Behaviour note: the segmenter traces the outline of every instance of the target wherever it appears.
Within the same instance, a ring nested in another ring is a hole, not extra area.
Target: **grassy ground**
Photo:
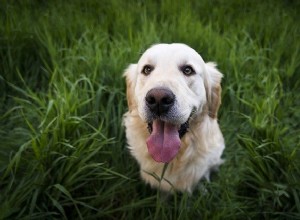
[[[300,219],[300,40],[300,5],[296,0],[252,1],[219,0],[187,1],[121,1],[113,0],[97,1],[93,0],[81,1],[33,1],[0,1],[0,203],[0,219]],[[159,193],[140,182],[137,164],[127,151],[122,124],[122,114],[126,111],[125,88],[122,72],[129,63],[136,62],[142,51],[152,44],[159,42],[183,42],[195,48],[206,61],[216,61],[224,74],[223,89],[223,103],[220,112],[220,124],[226,140],[227,147],[224,153],[225,163],[213,178],[211,183],[203,182],[206,192],[199,190],[190,197],[185,194],[176,194],[167,201],[161,201]]]

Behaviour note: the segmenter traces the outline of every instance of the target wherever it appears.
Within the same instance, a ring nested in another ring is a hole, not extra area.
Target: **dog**
[[[225,146],[224,139],[218,124],[217,117],[218,110],[221,103],[221,81],[222,75],[212,62],[205,63],[200,55],[194,49],[184,44],[175,43],[171,44],[157,44],[144,51],[137,64],[130,64],[124,74],[126,81],[126,92],[128,109],[123,118],[129,151],[139,164],[142,179],[152,187],[157,188],[164,192],[178,191],[191,193],[199,181],[205,177],[209,182],[210,172],[216,170],[224,162],[221,158]]]

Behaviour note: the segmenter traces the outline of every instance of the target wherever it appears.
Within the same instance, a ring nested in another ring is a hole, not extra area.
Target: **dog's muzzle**
[[[148,130],[150,135],[146,141],[148,151],[154,160],[158,162],[167,163],[171,161],[175,157],[179,151],[181,143],[181,138],[185,135],[188,130],[189,126],[189,119],[184,123],[180,125],[174,123],[176,120],[175,96],[173,92],[167,88],[163,87],[159,87],[150,90],[145,97],[145,101],[147,109],[148,115]]]
[[[167,88],[163,87],[158,87],[153,89],[149,90],[145,97],[146,105],[151,114],[151,118],[155,119],[158,118],[168,118],[168,114],[170,114],[170,112],[175,102],[175,96],[173,92]],[[179,136],[181,138],[185,135],[188,130],[189,126],[189,118],[185,123],[181,124],[178,130]],[[148,122],[148,130],[151,135],[153,129],[152,125],[154,120],[150,120],[150,122]]]

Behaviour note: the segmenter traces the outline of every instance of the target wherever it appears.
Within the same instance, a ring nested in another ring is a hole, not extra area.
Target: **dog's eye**
[[[152,71],[154,68],[150,65],[145,65],[142,70],[142,73],[145,75],[149,75]]]
[[[189,76],[195,74],[195,72],[193,68],[190,66],[186,65],[182,67],[181,70],[186,76]]]

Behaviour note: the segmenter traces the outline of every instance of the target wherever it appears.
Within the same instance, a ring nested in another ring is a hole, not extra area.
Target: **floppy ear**
[[[125,77],[126,81],[126,94],[128,107],[129,111],[131,111],[136,107],[136,103],[134,97],[134,92],[136,81],[136,75],[137,65],[135,64],[131,64],[125,71],[123,75]]]
[[[223,76],[223,74],[216,69],[216,64],[211,62],[207,62],[209,63],[206,63],[207,77],[207,83],[206,88],[208,104],[208,114],[212,119],[217,118],[218,109],[219,109],[221,102],[221,90],[222,92],[221,84],[221,80]]]

